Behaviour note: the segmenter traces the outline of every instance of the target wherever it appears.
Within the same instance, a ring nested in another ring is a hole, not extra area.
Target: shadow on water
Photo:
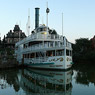
[[[78,63],[77,65],[77,63],[73,65],[73,70],[77,71],[76,72],[76,74],[75,79],[77,84],[81,84],[89,86],[91,82],[93,84],[94,84],[95,87],[95,64],[89,63],[85,64],[87,63]]]

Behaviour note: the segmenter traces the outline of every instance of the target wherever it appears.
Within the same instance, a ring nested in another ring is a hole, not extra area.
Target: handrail
[[[60,47],[60,48],[63,47],[65,46],[63,45],[58,46],[58,45],[54,47],[55,46],[48,46],[47,44],[47,47],[44,47],[43,44],[41,45],[33,45],[29,47],[22,49],[22,52],[31,51],[37,50],[40,49],[38,50],[42,49],[53,48],[57,47],[55,48]]]
[[[47,36],[45,36],[45,34],[39,36],[38,34],[34,34],[30,35],[26,38],[25,38],[22,40],[16,43],[16,45],[22,44],[26,41],[28,41],[36,39],[41,39],[44,40],[42,39],[46,40],[44,39],[51,40],[51,39],[58,40],[63,40],[63,37],[59,35],[50,34]]]

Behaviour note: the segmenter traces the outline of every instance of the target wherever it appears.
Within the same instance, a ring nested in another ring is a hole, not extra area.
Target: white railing
[[[70,42],[66,42],[66,47],[72,48],[70,47],[72,47]]]
[[[35,50],[45,49],[56,48],[54,47],[58,48],[65,47],[65,45],[61,44],[63,45],[59,44],[61,45],[51,45],[51,43],[48,47],[48,44],[42,45],[44,44],[36,44],[38,45],[33,45],[29,47],[22,49],[22,52],[34,51]],[[71,48],[71,43],[67,42],[66,44],[66,48],[67,47]]]
[[[65,47],[72,48],[71,43],[67,41],[65,37],[64,38],[63,40],[63,36],[55,35],[51,34],[53,35],[44,36],[43,35],[45,34],[39,36],[38,34],[33,34],[31,35],[19,42],[16,44],[20,44],[26,42],[27,43],[32,40],[35,39],[41,39],[44,41],[45,39],[44,40],[41,38],[43,37],[41,36],[46,37],[46,39],[59,39],[61,41],[54,41],[57,42],[57,45],[56,43],[55,44],[53,40],[53,44],[49,43],[44,43],[44,46],[43,43],[35,45],[30,46],[26,48],[22,48],[22,52],[32,51],[40,49],[45,49],[59,47],[57,48]]]
[[[25,43],[23,42],[28,42],[33,40],[36,39],[40,39],[45,40],[45,39],[49,40],[53,39],[51,40],[61,40],[62,42],[63,38],[63,37],[59,35],[56,35],[52,34],[46,35],[44,34],[39,36],[38,34],[34,34],[30,35],[26,38],[25,38],[22,40],[16,43],[16,45],[19,45]]]
[[[22,52],[34,51],[35,50],[45,49],[56,48],[54,47],[59,48],[64,47],[64,45],[55,45],[55,46],[50,44],[48,47],[48,44],[42,45],[44,44],[36,44],[38,45],[33,45],[29,47],[22,49]]]

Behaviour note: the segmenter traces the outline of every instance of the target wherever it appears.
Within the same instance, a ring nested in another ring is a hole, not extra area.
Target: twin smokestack
[[[35,29],[39,27],[39,9],[41,8],[35,8]]]

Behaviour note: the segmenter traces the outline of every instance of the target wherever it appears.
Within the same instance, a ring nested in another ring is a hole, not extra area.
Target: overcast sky
[[[3,36],[7,34],[9,30],[13,30],[15,24],[19,24],[22,31],[26,33],[27,35],[26,26],[26,25],[28,17],[28,9],[30,9],[31,25],[31,32],[35,27],[35,7],[39,7],[40,9],[40,24],[46,24],[46,4],[48,1],[48,6],[50,10],[49,17],[49,27],[54,29],[59,33],[57,34],[62,34],[62,13],[64,14],[63,27],[63,35],[67,37],[67,39],[71,42],[75,42],[75,39],[82,38],[92,38],[95,34],[95,0],[0,0],[0,31],[2,39],[3,37]]]

